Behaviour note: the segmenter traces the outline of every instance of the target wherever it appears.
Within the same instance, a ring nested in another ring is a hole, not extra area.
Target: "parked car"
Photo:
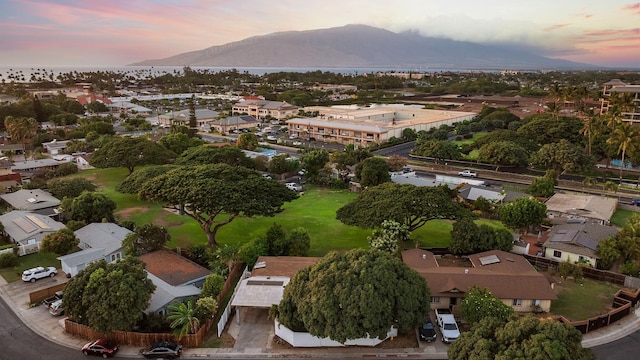
[[[467,177],[471,177],[473,178],[477,177],[477,173],[473,172],[470,170],[465,170],[458,173],[459,176]]]
[[[294,141],[292,144],[295,146],[301,146],[304,144],[300,141]]]
[[[632,205],[636,206],[640,206],[640,199],[633,199],[632,201]]]
[[[86,355],[98,355],[104,358],[110,357],[114,355],[119,349],[118,345],[110,341],[102,339],[101,339],[85,344],[82,348],[82,352]]]
[[[59,299],[51,304],[49,307],[49,311],[51,315],[55,316],[59,316],[64,314],[63,300]]]
[[[442,334],[442,341],[447,344],[454,342],[460,335],[459,329],[457,323],[453,314],[447,309],[436,309],[435,311],[437,323],[439,327]]]
[[[285,186],[289,189],[297,192],[301,192],[302,190],[302,186],[296,183],[290,182],[291,183],[286,183]]]
[[[160,342],[153,345],[142,353],[146,358],[150,358],[154,359],[161,358],[170,359],[179,358],[181,354],[182,350],[182,345],[177,344],[170,342]]]
[[[43,300],[43,306],[44,304],[47,308],[48,307],[53,303],[57,301],[62,299],[63,295],[63,291],[61,290],[59,291],[58,291],[53,295]]]
[[[297,134],[293,134],[289,136],[289,139],[293,140],[298,138],[298,135]]]
[[[267,135],[267,140],[270,141],[277,141],[277,137],[275,136],[269,135],[268,137]]]
[[[26,282],[34,282],[39,279],[47,277],[54,277],[57,273],[57,269],[54,267],[42,267],[40,266],[23,271],[22,276],[22,280]]]
[[[420,339],[424,341],[430,342],[434,341],[437,337],[435,329],[432,322],[430,318],[427,318],[427,321],[420,327],[419,331],[420,335]]]

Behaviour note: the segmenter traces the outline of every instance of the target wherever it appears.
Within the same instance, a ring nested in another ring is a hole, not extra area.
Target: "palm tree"
[[[582,134],[588,137],[588,155],[591,156],[592,154],[592,136],[595,132],[595,121],[597,117],[593,108],[584,111],[585,115],[583,119],[583,127],[581,130]]]
[[[196,309],[191,300],[184,303],[175,301],[166,308],[171,312],[167,316],[167,320],[171,321],[170,326],[174,330],[179,327],[178,334],[181,337],[186,334],[193,334],[197,332],[200,322],[196,316]]]
[[[39,126],[35,119],[31,118],[27,118],[21,117],[17,118],[12,116],[6,116],[4,122],[4,124],[7,131],[12,140],[12,141],[16,141],[22,144],[23,152],[25,156],[25,160],[27,159],[26,154],[26,141],[34,136]]]
[[[627,151],[632,149],[636,147],[638,136],[638,130],[636,126],[628,123],[623,123],[616,127],[611,136],[607,141],[607,143],[617,145],[617,153],[620,154],[621,152],[621,162],[620,167],[619,176],[620,184],[622,181],[622,171],[625,165],[625,156]]]

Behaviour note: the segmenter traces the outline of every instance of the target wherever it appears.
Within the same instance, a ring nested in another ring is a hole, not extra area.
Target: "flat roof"
[[[231,302],[231,306],[238,306],[264,308],[269,308],[274,304],[279,304],[283,296],[284,289],[291,279],[285,276],[253,276],[243,280],[237,290]]]

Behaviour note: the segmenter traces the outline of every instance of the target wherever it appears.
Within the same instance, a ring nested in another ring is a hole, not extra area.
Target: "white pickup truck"
[[[448,344],[456,340],[460,335],[459,329],[455,319],[453,315],[448,309],[436,309],[435,312],[436,316],[436,320],[442,334],[442,341]]]
[[[458,172],[458,174],[459,176],[468,177],[476,178],[477,177],[477,173],[470,170],[463,170],[465,171]]]

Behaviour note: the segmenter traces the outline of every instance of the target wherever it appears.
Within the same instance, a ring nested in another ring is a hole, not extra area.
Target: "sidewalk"
[[[446,347],[439,344],[423,344],[418,348],[396,349],[330,348],[316,349],[294,349],[278,350],[263,348],[186,348],[181,358],[188,359],[211,358],[226,359],[297,358],[328,358],[357,359],[382,357],[389,358],[434,359],[447,359]],[[19,284],[9,284],[0,276],[0,295],[21,320],[38,335],[59,344],[79,351],[88,340],[71,336],[65,333],[63,318],[51,316],[42,305],[29,307],[28,298],[23,293],[15,290]],[[608,343],[622,338],[640,329],[640,309],[636,309],[632,314],[609,326],[584,335],[582,345],[588,348]],[[141,358],[142,347],[123,346],[118,353],[117,357],[132,358]]]

